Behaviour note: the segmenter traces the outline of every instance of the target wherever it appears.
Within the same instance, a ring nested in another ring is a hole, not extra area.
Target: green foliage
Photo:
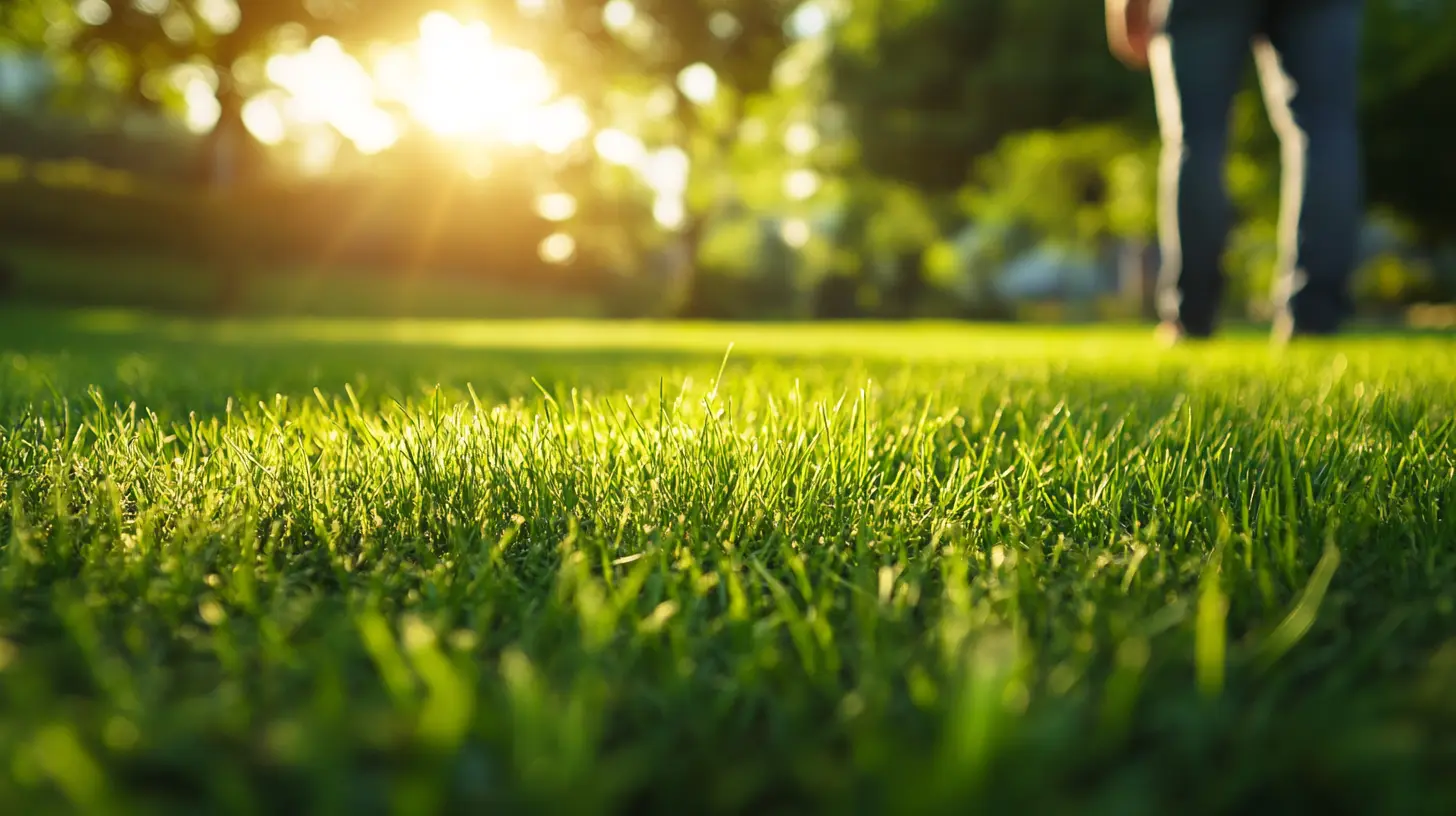
[[[69,11],[60,3],[47,3],[40,0],[3,0],[0,4],[0,51],[8,51],[12,49],[44,47],[46,36],[53,24],[51,18],[57,14],[66,15]]]
[[[1363,265],[1356,276],[1353,286],[1357,298],[1364,302],[1387,308],[1404,306],[1413,302],[1429,298],[1435,284],[1433,271],[1427,262],[1405,258],[1394,252],[1387,251],[1376,254]]]
[[[629,26],[605,23],[606,0],[565,0],[537,4],[497,0],[239,0],[237,20],[220,23],[204,0],[177,0],[154,8],[144,3],[112,2],[106,20],[84,26],[75,4],[58,0],[0,0],[0,45],[44,50],[75,95],[70,109],[118,123],[118,97],[129,105],[176,106],[179,92],[155,78],[187,61],[216,70],[222,117],[217,133],[190,144],[151,144],[156,167],[189,161],[211,174],[225,158],[222,134],[244,134],[240,110],[260,58],[290,42],[329,34],[358,54],[372,41],[410,39],[420,16],[433,8],[487,20],[501,39],[536,51],[600,126],[630,130],[651,148],[678,147],[690,158],[686,224],[674,235],[655,224],[651,190],[625,168],[605,165],[587,149],[535,170],[540,189],[569,191],[580,204],[568,228],[593,262],[624,272],[642,267],[668,241],[680,237],[694,264],[730,278],[759,275],[756,233],[765,219],[811,225],[809,238],[768,275],[802,294],[825,275],[849,276],[858,297],[894,301],[889,286],[916,292],[919,279],[959,291],[984,290],[992,266],[1040,237],[1084,255],[1111,238],[1146,239],[1154,222],[1152,95],[1146,76],[1124,70],[1107,52],[1099,7],[1079,0],[883,0],[817,3],[832,22],[826,36],[796,41],[789,21],[806,6],[797,0],[637,0]],[[1456,186],[1443,99],[1456,77],[1456,4],[1370,0],[1363,106],[1372,205],[1396,214],[1427,244],[1452,238],[1456,214],[1445,191]],[[1228,253],[1236,298],[1262,303],[1273,271],[1273,237],[1279,185],[1276,144],[1252,86],[1237,98],[1230,183],[1243,220]],[[975,274],[950,259],[969,215],[1008,245],[980,255]],[[718,88],[712,100],[694,101],[678,84],[683,70],[698,64],[712,69]],[[116,168],[124,152],[96,144],[123,142],[110,130],[96,139],[65,141],[91,159]],[[230,178],[262,176],[268,156],[246,138]],[[1411,291],[1443,292],[1439,270]],[[790,132],[813,133],[796,148],[787,144]],[[813,178],[790,191],[787,178]],[[716,296],[687,292],[699,304]],[[0,142],[14,142],[9,121]],[[392,160],[375,156],[372,170]]]
[[[302,321],[199,323],[135,315],[6,313],[0,320],[0,784],[16,812],[800,812],[1164,812],[1176,809],[1444,813],[1456,803],[1446,752],[1456,728],[1452,601],[1456,442],[1448,401],[1456,379],[1449,339],[1365,338],[1271,354],[1262,338],[1240,337],[1188,353],[1160,354],[1139,334],[871,326],[824,328]]]
[[[965,184],[975,161],[995,148],[1008,135],[1023,131],[1114,121],[1150,122],[1151,104],[1145,78],[1127,72],[1108,56],[1100,5],[1079,0],[990,0],[985,2],[880,0],[849,4],[848,15],[837,36],[830,66],[835,101],[845,106],[862,147],[865,166],[872,173],[903,181],[929,192],[948,193]]]
[[[1103,126],[1057,131],[1034,131],[1009,137],[992,153],[978,163],[976,184],[963,192],[963,206],[975,221],[991,225],[1027,225],[1056,245],[1089,252],[1111,237],[1148,239],[1156,230],[1157,145],[1134,137],[1120,127]]]
[[[837,31],[829,69],[834,101],[843,106],[869,176],[904,181],[935,205],[951,190],[971,185],[961,197],[971,215],[999,224],[1023,222],[1061,245],[1086,249],[1103,236],[1146,236],[1153,230],[1155,162],[1151,148],[1151,93],[1144,75],[1123,71],[1106,52],[1095,3],[884,1],[852,4]],[[1449,240],[1455,219],[1444,191],[1456,185],[1448,166],[1451,118],[1438,111],[1446,89],[1456,82],[1456,4],[1376,0],[1368,4],[1363,115],[1371,205],[1399,213],[1428,240]],[[1229,266],[1240,299],[1266,301],[1273,270],[1273,239],[1279,189],[1278,147],[1253,86],[1237,98],[1230,187],[1243,219],[1230,245]]]
[[[870,252],[879,255],[890,255],[912,251],[933,244],[939,235],[937,220],[927,200],[915,190],[904,185],[886,183],[876,193],[874,211],[868,216],[865,233],[866,245]]]
[[[1398,211],[1417,225],[1428,239],[1448,241],[1456,237],[1456,204],[1446,191],[1456,184],[1456,157],[1447,147],[1456,135],[1456,120],[1447,113],[1444,100],[1456,82],[1456,3],[1445,0],[1410,2],[1403,0],[1371,0],[1366,4],[1368,17],[1362,114],[1369,194],[1373,203]]]

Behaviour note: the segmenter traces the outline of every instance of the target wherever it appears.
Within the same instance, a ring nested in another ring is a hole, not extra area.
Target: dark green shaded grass
[[[0,785],[18,811],[422,813],[496,808],[511,812],[1454,812],[1456,798],[1456,343],[1444,338],[1358,337],[1275,352],[1253,334],[1163,354],[1141,332],[874,326],[778,327],[278,321],[198,324],[118,314],[10,314],[0,315]]]

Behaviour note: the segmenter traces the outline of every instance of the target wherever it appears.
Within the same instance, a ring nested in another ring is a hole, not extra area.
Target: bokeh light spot
[[[565,233],[558,232],[549,236],[541,242],[539,249],[540,256],[544,261],[554,264],[563,264],[569,262],[576,254],[576,242],[573,237]]]

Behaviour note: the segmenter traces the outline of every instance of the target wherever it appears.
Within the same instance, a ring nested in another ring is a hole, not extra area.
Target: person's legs
[[[1206,336],[1214,331],[1223,291],[1222,261],[1233,214],[1226,190],[1226,162],[1230,108],[1241,79],[1250,41],[1259,23],[1253,0],[1172,0],[1162,32],[1153,42],[1150,55],[1163,146],[1160,182],[1159,227],[1163,258],[1159,303],[1160,316],[1191,336]]]
[[[1273,0],[1265,26],[1268,42],[1255,48],[1270,119],[1279,133],[1283,151],[1283,199],[1280,229],[1280,270],[1275,297],[1284,331],[1302,334],[1333,334],[1351,311],[1348,287],[1356,261],[1362,206],[1362,186],[1357,118],[1358,66],[1362,16],[1361,0]]]

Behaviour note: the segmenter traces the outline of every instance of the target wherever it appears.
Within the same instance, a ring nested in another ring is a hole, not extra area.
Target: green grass
[[[1159,353],[1143,331],[864,326],[781,327],[276,321],[203,324],[125,314],[0,312],[0,799],[11,813],[837,812],[974,813],[1456,813],[1456,341],[1436,337],[1358,336],[1274,353],[1259,335]]]

